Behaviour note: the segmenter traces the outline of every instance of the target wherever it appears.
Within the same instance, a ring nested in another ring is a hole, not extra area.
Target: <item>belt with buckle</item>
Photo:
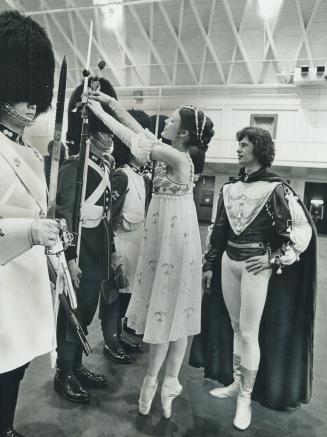
[[[237,243],[230,241],[228,241],[227,244],[228,245],[232,247],[241,248],[241,249],[250,248],[254,248],[252,249],[259,248],[264,249],[266,248],[266,244],[262,242],[246,243]]]

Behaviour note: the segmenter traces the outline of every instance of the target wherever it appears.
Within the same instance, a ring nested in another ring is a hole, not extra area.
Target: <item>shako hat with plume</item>
[[[83,92],[83,83],[81,83],[74,90],[70,98],[68,108],[68,127],[66,137],[68,145],[75,153],[78,153],[82,124],[82,120],[80,111],[76,109],[81,101]],[[102,92],[116,99],[117,101],[117,95],[115,90],[111,83],[106,78],[95,76],[90,76],[88,80],[90,88],[93,88],[93,82],[96,82],[97,88]],[[110,132],[110,129],[106,126],[90,111],[89,114],[89,133],[94,134],[97,132]],[[115,115],[108,105],[102,104],[104,111],[114,116]]]

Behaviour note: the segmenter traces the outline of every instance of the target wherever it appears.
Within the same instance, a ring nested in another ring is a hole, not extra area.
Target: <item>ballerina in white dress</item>
[[[201,305],[201,244],[197,216],[193,197],[194,175],[194,167],[189,151],[191,146],[198,149],[203,168],[205,152],[213,133],[213,123],[203,112],[194,107],[186,106],[176,110],[166,122],[165,128],[161,135],[172,141],[172,147],[163,144],[148,131],[146,131],[119,106],[117,101],[98,92],[91,96],[89,107],[131,150],[136,158],[146,163],[149,159],[161,162],[156,169],[153,187],[153,193],[145,224],[145,234],[136,271],[133,294],[127,311],[128,325],[139,334],[143,334],[143,341],[150,343],[149,362],[139,398],[139,410],[141,414],[148,414],[157,388],[157,376],[166,358],[166,371],[161,394],[164,417],[170,418],[173,399],[181,393],[182,387],[177,379],[187,347],[187,337],[200,333]],[[96,100],[109,104],[122,124],[103,111],[100,104]]]

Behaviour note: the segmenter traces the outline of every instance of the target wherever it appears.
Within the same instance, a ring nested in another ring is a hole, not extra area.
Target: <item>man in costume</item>
[[[5,11],[0,14],[0,437],[19,437],[13,426],[19,386],[29,362],[34,358],[51,351],[54,344],[53,314],[50,285],[44,246],[53,246],[58,238],[58,227],[56,221],[44,219],[47,208],[46,185],[43,170],[42,156],[24,140],[24,127],[31,125],[38,115],[47,111],[52,101],[55,62],[51,44],[44,30],[31,18],[23,16],[17,11]]]
[[[203,283],[205,291],[211,290],[211,294],[205,294],[203,299],[202,332],[194,340],[191,351],[190,364],[196,367],[204,366],[206,376],[219,381],[228,386],[212,390],[211,394],[218,398],[237,397],[237,408],[233,426],[241,430],[247,429],[251,421],[251,396],[268,407],[284,411],[310,401],[312,380],[313,329],[315,305],[316,249],[316,231],[310,215],[303,204],[286,181],[268,170],[274,158],[274,144],[268,131],[250,126],[237,132],[239,162],[242,166],[239,176],[224,185],[218,200],[217,214],[210,239],[210,245],[205,257]]]
[[[92,321],[97,307],[101,290],[100,315],[108,311],[108,320],[117,320],[117,316],[110,314],[115,312],[115,301],[118,305],[118,291],[112,286],[114,273],[112,269],[113,235],[110,222],[111,192],[111,165],[113,160],[110,154],[112,146],[112,135],[109,129],[90,113],[89,122],[90,151],[89,155],[85,198],[81,236],[80,252],[78,257],[76,246],[70,246],[65,252],[68,265],[76,292],[81,325],[85,331]],[[83,350],[77,339],[69,331],[68,321],[60,309],[58,317],[58,325],[57,334],[58,350],[57,370],[54,382],[55,389],[65,398],[70,401],[80,403],[89,402],[88,387],[99,388],[107,386],[106,378],[89,370],[82,365],[82,358]],[[72,232],[72,226],[75,201],[78,155],[67,160],[61,165],[59,173],[57,201],[57,217],[66,219],[68,231]],[[76,105],[82,100],[83,85],[79,85],[72,94],[69,105],[67,140],[75,146],[79,144],[82,124],[81,112],[76,111]],[[103,92],[116,97],[114,89],[107,80],[100,78],[99,83]],[[115,270],[121,270],[120,259],[116,256]],[[112,336],[117,334],[117,323],[112,328]]]

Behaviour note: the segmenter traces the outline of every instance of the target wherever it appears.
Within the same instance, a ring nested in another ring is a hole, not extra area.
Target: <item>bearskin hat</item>
[[[74,111],[76,108],[78,103],[81,102],[84,84],[82,82],[73,92],[70,99],[68,109],[68,127],[66,135],[67,146],[75,152],[73,153],[78,153],[80,141],[82,124],[81,111]],[[90,110],[89,112],[89,133],[94,134],[97,132],[111,132],[109,128],[102,123]],[[116,99],[117,101],[117,96],[113,87],[109,81],[103,78],[99,78],[90,77],[89,82],[92,80],[98,80],[100,84],[100,91]],[[114,116],[113,112],[108,105],[102,105],[105,112]]]
[[[12,104],[20,102],[27,102],[32,104],[36,104],[37,108],[36,114],[44,113],[50,107],[53,95],[55,61],[51,43],[44,29],[36,22],[32,18],[25,16],[15,10],[0,12],[0,101]]]
[[[114,142],[114,149],[112,153],[116,163],[116,168],[120,167],[129,162],[132,156],[130,150],[119,138],[115,137]],[[128,110],[129,114],[144,128],[142,129],[147,129],[152,132],[153,127],[151,118],[148,114],[141,110],[136,110],[132,109]]]

